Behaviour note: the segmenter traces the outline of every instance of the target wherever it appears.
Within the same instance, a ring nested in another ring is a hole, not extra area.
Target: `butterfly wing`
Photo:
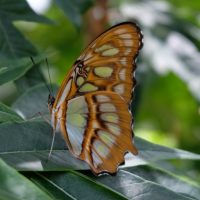
[[[129,103],[132,96],[132,91],[136,83],[135,79],[133,75],[136,67],[135,60],[137,56],[142,45],[142,35],[140,30],[135,24],[130,22],[125,22],[127,23],[122,23],[110,28],[110,29],[103,33],[86,48],[81,55],[74,64],[71,70],[65,78],[61,86],[54,104],[54,108],[58,107],[57,105],[67,99],[68,100],[76,96],[84,95],[89,92],[98,91],[112,91],[117,93],[124,98],[125,101]]]
[[[77,93],[80,95],[91,91],[112,91],[117,93],[127,102],[129,102],[131,98],[132,90],[135,85],[135,80],[133,76],[134,71],[136,66],[135,63],[135,59],[141,46],[142,35],[139,29],[135,24],[131,23],[123,23],[112,28],[104,33],[93,42],[81,55],[78,60],[82,61],[83,67],[83,71],[85,71],[86,77],[84,80],[82,76],[78,76],[76,80],[77,88]]]
[[[137,155],[137,151],[135,147],[132,143],[132,130],[131,123],[132,117],[127,105],[119,95],[113,92],[107,92],[97,91],[77,97],[68,101],[66,112],[66,121],[61,125],[61,130],[67,140],[67,143],[70,144],[69,148],[74,155],[79,158],[86,161],[90,166],[94,173],[97,174],[104,172],[115,173],[119,164],[121,164],[124,160],[124,154],[129,151]]]
[[[118,166],[124,159],[124,154],[129,151],[137,155],[137,151],[132,141],[133,134],[132,127],[132,117],[128,108],[130,104],[133,89],[135,85],[135,80],[133,76],[135,69],[135,59],[142,45],[142,36],[138,27],[132,23],[123,23],[113,27],[102,34],[88,46],[77,60],[69,73],[63,82],[60,88],[54,104],[53,103],[52,122],[55,129],[59,125],[63,135],[71,152],[78,158],[86,161],[90,166],[94,173],[98,174],[105,171],[112,173],[116,172]],[[102,101],[107,98],[107,102]]]

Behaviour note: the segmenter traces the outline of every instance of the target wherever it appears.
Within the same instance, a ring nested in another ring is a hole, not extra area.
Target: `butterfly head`
[[[55,97],[50,94],[49,93],[48,100],[48,108],[51,114],[53,106],[55,101]]]

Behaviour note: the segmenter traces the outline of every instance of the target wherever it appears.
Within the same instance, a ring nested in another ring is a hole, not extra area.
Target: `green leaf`
[[[10,21],[22,20],[25,21],[30,21],[44,23],[52,23],[52,21],[45,17],[37,14],[32,10],[27,2],[23,0],[16,0],[18,1],[12,0],[1,0],[0,3],[0,18],[5,19],[1,17],[4,17],[9,18]]]
[[[0,59],[14,59],[28,56],[32,56],[36,55],[36,50],[34,46],[17,30],[13,24],[13,22],[18,20],[25,21],[30,21],[44,23],[51,23],[48,19],[35,13],[29,6],[27,2],[23,0],[17,0],[19,1],[11,0],[6,1],[2,0],[0,2],[0,36],[1,34],[0,41]],[[16,82],[18,87],[21,91],[26,89],[31,86],[37,83],[44,81],[44,79],[41,73],[37,68],[33,68],[25,75],[23,79],[20,79]],[[20,68],[16,69],[20,71],[20,70],[24,71],[24,69],[18,69]],[[36,79],[37,80],[33,80],[33,74]]]
[[[24,173],[27,177],[31,179],[35,184],[41,186],[41,187],[46,189],[54,198],[55,199],[65,200],[66,199],[85,199],[90,200],[97,199],[107,199],[112,200],[117,199],[122,200],[127,199],[127,198],[118,192],[111,189],[110,188],[96,182],[86,176],[76,172],[68,171],[66,172],[42,173]]]
[[[20,112],[20,113],[25,119],[30,118],[40,113],[43,115],[49,114],[47,103],[48,99],[49,91],[46,85],[42,84],[40,84],[31,88],[17,99],[14,103],[13,105],[13,109]],[[55,90],[56,92],[57,88],[54,84],[53,89],[54,92]],[[50,87],[52,86],[48,86]]]
[[[94,179],[102,184],[103,184],[124,195],[129,199],[146,200],[152,199],[157,200],[161,200],[159,199],[165,200],[169,200],[173,199],[180,200],[193,199],[195,198],[190,198],[186,196],[182,195],[181,195],[166,188],[160,185],[148,180],[142,178],[137,175],[134,174],[127,171],[123,170],[119,171],[115,177],[107,176],[96,177],[92,176],[93,178]]]
[[[45,79],[42,73],[39,68],[41,66],[37,65],[35,66],[28,71],[25,75],[15,81],[15,83],[19,91],[19,92],[23,93],[25,92],[30,88],[38,84],[41,84],[45,82]]]
[[[140,138],[136,137],[135,142],[136,145],[140,151],[138,157],[142,163],[144,161],[150,163],[157,160],[174,159],[187,159],[198,160],[200,159],[200,155],[195,153],[191,153],[191,152],[178,149],[174,148],[170,148],[156,144],[149,142]]]
[[[66,149],[66,145],[60,134],[57,132],[52,155],[48,163],[47,161],[52,139],[52,128],[46,123],[39,121],[35,119],[35,120],[17,123],[6,123],[0,124],[0,157],[12,166],[20,170],[52,170],[75,169],[89,169],[88,165],[84,162],[77,159]],[[196,159],[200,160],[200,155],[177,149],[173,149],[150,143],[142,139],[136,138],[135,142],[139,151],[139,156],[132,156],[131,154],[127,154],[126,159],[126,165],[122,167],[130,167],[143,164],[147,164],[158,160],[179,159]]]
[[[51,21],[46,18],[42,16],[37,15],[29,6],[26,1],[22,0],[18,0],[17,2],[13,0],[3,1],[4,0],[0,1],[0,36],[1,34],[0,41],[0,58],[9,58],[7,59],[13,58],[29,56],[32,56],[36,54],[36,51],[33,45],[27,40],[25,38],[15,27],[13,24],[13,21],[21,20],[26,21],[31,21],[44,23],[48,23]]]
[[[200,196],[200,187],[194,185],[182,180],[178,177],[165,171],[147,166],[140,166],[138,167],[134,167],[127,169],[126,170],[147,180],[152,181],[169,189],[180,194],[182,194],[189,197],[195,197],[197,200]]]
[[[54,146],[54,150],[51,157],[49,161],[47,160],[51,144],[53,131],[49,124],[40,121],[26,121],[28,122],[16,123],[6,123],[0,124],[0,157],[4,160],[10,165],[20,170],[53,170],[74,169],[88,169],[88,166],[83,162],[73,157],[71,153],[67,150],[65,143],[60,134],[56,134]]]
[[[35,183],[46,189],[50,193],[54,196],[55,199],[63,199],[67,198],[72,199],[94,199],[94,195],[98,199],[129,199],[148,200],[150,199],[161,200],[159,199],[168,200],[174,199],[179,200],[183,200],[196,199],[183,194],[178,193],[151,181],[147,180],[127,171],[122,170],[117,173],[117,176],[104,176],[96,177],[91,173],[87,173],[88,177],[80,173],[71,171],[64,172],[44,173],[24,173],[24,175],[31,179]]]
[[[134,166],[148,164],[153,164],[157,161],[165,160],[178,159],[198,160],[200,160],[200,156],[199,154],[191,153],[191,152],[178,149],[174,148],[170,148],[152,143],[138,137],[135,137],[135,142],[134,142],[139,151],[139,152],[138,156],[134,157],[130,154],[127,154],[126,157],[126,164],[124,167]]]
[[[0,149],[0,156],[9,161],[10,164],[21,170],[33,169],[36,170],[61,170],[66,168],[75,169],[88,169],[87,164],[74,158],[66,148],[66,145],[60,134],[56,134],[57,139],[56,140],[54,147],[53,155],[47,164],[46,161],[49,151],[52,138],[52,130],[48,124],[38,121],[27,121],[27,122],[15,124],[6,124],[0,127],[0,133],[7,132],[7,135],[11,134],[17,138],[13,141],[16,141],[14,145],[10,144],[10,149],[6,149],[6,153],[4,148]],[[200,159],[200,155],[177,149],[168,148],[148,142],[137,137],[135,137],[135,143],[139,151],[139,156],[133,156],[130,154],[126,154],[126,165],[122,167],[129,167],[133,166],[146,164],[153,163],[159,160],[180,159]],[[48,92],[47,88],[43,85],[39,85],[34,87],[29,90],[24,94],[14,103],[13,108],[21,114],[25,119],[34,116],[37,112],[41,112],[47,119],[47,114],[49,116],[46,104],[47,100]],[[20,148],[16,149],[17,141],[24,141]],[[10,131],[11,129],[15,130],[13,134],[8,132],[10,125]],[[13,162],[13,157],[15,158],[15,162]],[[5,140],[3,144],[7,143]],[[24,145],[28,143],[28,146]],[[23,165],[21,163],[23,159]]]
[[[9,60],[0,60],[0,85],[5,83],[9,81],[13,81],[18,79],[21,77],[29,70],[33,67],[35,67],[30,58],[31,57],[23,57],[25,58],[21,58]],[[40,61],[44,59],[43,56],[36,56],[38,57],[34,57],[35,63],[39,63]]]
[[[83,12],[85,12],[93,3],[93,1],[89,0],[83,0],[85,1],[77,0],[71,1],[55,0],[56,4],[63,10],[65,14],[70,20],[77,28],[81,28],[80,27],[82,23],[82,16]]]
[[[9,17],[8,19],[7,16],[2,17],[0,14],[0,36],[1,34],[0,41],[0,58],[6,58],[8,59],[20,57],[32,56],[36,54],[36,51],[32,44],[27,40],[24,37],[13,25],[12,22],[9,21]]]
[[[26,178],[20,174],[15,170],[9,166],[0,159],[0,178],[1,182],[0,189],[0,199],[7,200],[19,200],[26,199],[33,200],[37,199],[44,200],[49,200],[53,199],[49,196],[43,191],[39,189],[39,188]]]
[[[22,118],[15,112],[10,108],[4,104],[0,102],[0,123],[3,122],[14,121],[18,122],[16,121],[22,121]]]

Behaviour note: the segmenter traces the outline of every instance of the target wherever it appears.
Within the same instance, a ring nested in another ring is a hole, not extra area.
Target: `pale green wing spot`
[[[98,76],[103,77],[101,78],[106,78],[110,77],[113,71],[114,70],[110,67],[97,67],[94,69],[94,73]]]
[[[118,125],[107,122],[106,124],[105,122],[105,124],[110,132],[114,134],[114,135],[118,135],[116,136],[120,135],[121,131],[119,126]]]
[[[132,49],[130,48],[126,48],[125,53],[124,51],[124,55],[126,55],[126,56],[131,53]]]
[[[95,151],[92,151],[92,155],[93,161],[94,166],[96,167],[100,164],[102,164],[102,160]]]
[[[77,113],[88,113],[88,108],[87,104],[85,100],[85,97],[81,96],[77,98],[75,98],[73,99],[68,102],[67,115]]]
[[[109,153],[109,148],[103,144],[103,143],[98,140],[95,140],[93,143],[93,147],[99,155],[103,158],[107,157],[107,156]]]
[[[119,84],[115,86],[114,89],[115,92],[121,95],[123,94],[125,90],[124,85],[125,84]]]
[[[78,90],[81,92],[89,92],[99,90],[97,89],[99,88],[94,85],[90,83],[86,83]]]
[[[111,103],[104,103],[100,104],[99,108],[101,112],[116,112],[117,110],[115,106]]]
[[[79,86],[83,84],[84,82],[84,78],[80,76],[79,76],[76,81],[77,81],[77,85]]]
[[[80,114],[76,113],[78,114],[74,113],[76,114],[68,114],[67,118],[67,122],[71,124],[72,126],[79,127],[85,127],[86,123],[86,120],[84,116],[82,115],[84,114]]]
[[[110,97],[103,95],[97,95],[96,98],[98,102],[103,103],[101,102],[106,102],[111,101]]]
[[[134,45],[134,44],[133,40],[123,40],[125,46],[129,46],[130,47]]]
[[[81,154],[82,149],[82,145],[84,138],[84,134],[85,128],[76,127],[66,122],[67,130],[68,137],[72,148],[73,153],[78,156]]]
[[[119,53],[119,49],[117,48],[111,48],[113,49],[109,49],[102,52],[102,56],[113,56]]]
[[[131,34],[127,33],[119,35],[120,38],[125,39],[132,39],[133,37]]]
[[[108,122],[117,123],[119,122],[119,118],[117,114],[113,113],[104,113],[102,114],[101,115],[101,119]]]
[[[126,79],[126,69],[124,68],[122,68],[119,73],[119,76],[121,80],[125,81]]]
[[[99,138],[108,146],[111,147],[115,142],[115,137],[108,132],[107,131],[99,130],[98,133]]]
[[[87,127],[87,117],[88,109],[87,104],[84,97],[78,97],[71,100],[69,101],[67,106],[66,117],[66,124],[67,132],[70,143],[72,147],[72,150],[75,155],[79,156],[82,150],[82,143],[84,139],[84,134],[85,130]]]
[[[127,64],[127,59],[128,58],[124,57],[120,59],[120,63],[124,66],[128,65]]]
[[[95,52],[98,52],[96,53],[100,52],[105,51],[105,50],[113,48],[113,46],[109,44],[105,44],[101,46],[100,47],[95,49]]]
[[[114,31],[116,34],[122,34],[127,33],[127,30],[122,28],[118,29]]]

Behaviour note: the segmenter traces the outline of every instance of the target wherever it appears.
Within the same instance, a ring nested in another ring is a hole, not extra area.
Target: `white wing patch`
[[[82,143],[84,139],[84,134],[85,130],[87,127],[87,119],[88,109],[87,104],[84,97],[82,96],[71,100],[68,102],[68,106],[66,114],[66,127],[68,135],[69,140],[72,147],[72,150],[75,155],[79,156],[82,150]]]

